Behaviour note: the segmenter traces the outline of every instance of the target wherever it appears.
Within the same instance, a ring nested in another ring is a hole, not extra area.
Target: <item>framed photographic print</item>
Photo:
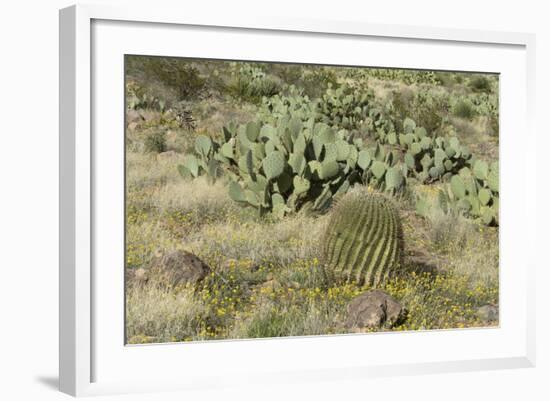
[[[73,6],[60,12],[60,233],[60,390],[75,395],[199,388],[259,383],[370,377],[408,373],[525,367],[534,365],[534,203],[533,198],[535,155],[532,121],[534,39],[532,35],[285,19],[215,20],[146,9],[114,9],[102,6]]]

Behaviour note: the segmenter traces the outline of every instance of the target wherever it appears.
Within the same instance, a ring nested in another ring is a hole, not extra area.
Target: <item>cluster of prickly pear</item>
[[[388,133],[383,137],[384,141],[391,145],[398,145],[405,150],[404,160],[409,176],[415,176],[420,182],[430,182],[442,179],[448,179],[453,175],[457,174],[462,168],[469,165],[472,155],[466,146],[461,145],[457,137],[438,137],[432,138],[424,128],[416,126],[415,122],[411,118],[406,118],[403,123],[404,133],[400,134],[393,132]]]
[[[481,160],[476,160],[472,165],[472,169],[465,167],[459,173],[451,178],[450,182],[445,188],[441,190],[439,197],[440,206],[446,212],[451,209],[476,218],[480,218],[483,223],[487,225],[498,225],[499,219],[499,169],[498,162],[489,164]]]
[[[400,191],[406,185],[406,169],[404,165],[399,162],[398,154],[396,151],[388,149],[378,143],[375,147],[362,149],[359,153],[357,159],[357,163],[362,172],[361,179],[363,183],[376,188],[393,193]]]
[[[335,89],[329,87],[321,99],[317,104],[318,110],[321,116],[321,121],[333,126],[340,127],[346,129],[353,129],[364,123],[369,116],[371,105],[373,102],[373,92],[370,90],[356,90],[344,84]]]
[[[129,110],[152,109],[156,109],[163,112],[165,108],[165,102],[162,100],[152,95],[149,95],[143,88],[133,81],[129,81],[126,85],[126,105]]]
[[[403,244],[401,222],[397,210],[393,205],[391,200],[380,194],[370,193],[363,189],[358,191],[351,191],[339,200],[333,210],[323,240],[323,248],[324,262],[328,274],[338,281],[356,282],[360,285],[378,286],[398,271],[402,264]]]
[[[273,125],[277,125],[279,119],[287,117],[294,118],[298,118],[302,121],[307,121],[312,118],[316,121],[319,121],[319,115],[317,111],[317,101],[310,99],[307,95],[303,95],[300,91],[293,86],[289,86],[287,95],[277,95],[270,97],[264,97],[258,112],[258,116],[259,120],[265,123]]]
[[[440,84],[439,80],[433,71],[411,70],[406,70],[387,68],[354,68],[349,71],[348,75],[350,78],[361,79],[365,79],[373,78],[381,80],[399,81],[403,82],[407,85],[418,84],[425,84],[436,85]]]
[[[190,176],[194,178],[204,174],[208,175],[212,181],[218,176],[220,163],[215,157],[218,153],[220,149],[220,145],[215,142],[210,138],[204,135],[198,135],[195,140],[194,151],[195,149],[195,154],[186,155],[184,163],[178,166],[179,173],[184,177]]]
[[[361,139],[353,140],[347,130],[338,131],[324,123],[316,122],[312,119],[304,122],[298,117],[286,116],[279,118],[276,126],[254,122],[239,126],[224,127],[224,141],[219,144],[204,136],[198,136],[194,154],[186,156],[184,164],[180,168],[181,174],[196,177],[205,171],[215,178],[220,167],[230,180],[229,193],[234,201],[257,208],[261,213],[270,211],[279,216],[304,208],[318,211],[324,211],[336,196],[343,194],[356,183],[363,183],[391,192],[400,191],[405,185],[404,167],[398,163],[397,155],[381,146],[364,149]]]
[[[279,80],[270,75],[266,74],[261,68],[250,64],[245,64],[233,73],[233,81],[230,87],[234,92],[234,94],[244,99],[251,100],[260,100],[265,96],[272,96],[276,94],[281,90],[281,86]]]
[[[312,119],[304,124],[298,117],[289,118],[282,117],[276,127],[268,124],[249,123],[231,134],[233,141],[226,142],[231,148],[233,155],[227,154],[229,161],[238,167],[230,185],[230,196],[236,201],[250,205],[262,211],[270,211],[279,216],[291,211],[296,211],[306,204],[315,210],[323,210],[328,206],[335,195],[345,190],[350,184],[349,180],[352,170],[351,166],[357,153],[355,146],[347,141],[346,132],[338,132],[323,123],[314,123]]]

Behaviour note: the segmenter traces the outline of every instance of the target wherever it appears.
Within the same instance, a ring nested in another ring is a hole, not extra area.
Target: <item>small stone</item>
[[[133,269],[135,268],[127,268],[125,273],[126,283],[129,286],[141,285],[146,284],[148,280],[148,276],[147,271],[143,268]]]
[[[348,306],[348,314],[345,325],[349,329],[367,329],[390,328],[400,323],[404,319],[406,312],[399,302],[388,294],[380,290],[370,290],[358,296],[351,301]]]
[[[146,282],[147,280],[147,273],[145,269],[144,268],[140,268],[135,271],[134,278],[137,281],[142,282]]]
[[[499,318],[499,310],[498,306],[490,304],[478,308],[477,312],[477,316],[481,321],[486,323],[497,322]]]

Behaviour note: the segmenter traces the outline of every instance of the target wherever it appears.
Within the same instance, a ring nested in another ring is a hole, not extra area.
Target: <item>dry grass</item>
[[[174,292],[151,285],[146,286],[137,286],[128,288],[126,295],[126,320],[127,342],[132,343],[155,342],[166,342],[181,341],[185,339],[197,339],[203,319],[207,312],[206,306],[194,297],[194,288],[185,288]]]

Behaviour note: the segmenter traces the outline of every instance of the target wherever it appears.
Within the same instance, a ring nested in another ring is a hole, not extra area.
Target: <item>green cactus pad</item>
[[[366,150],[360,150],[358,154],[358,158],[357,163],[360,168],[364,170],[366,170],[370,165],[372,160],[371,157],[370,153]]]
[[[414,132],[416,128],[416,124],[415,121],[407,117],[403,122],[403,128],[406,134],[411,133],[413,133]]]
[[[237,202],[245,202],[246,200],[245,194],[239,184],[233,181],[232,180],[229,184],[229,195],[231,199]]]
[[[294,153],[293,153],[289,155],[288,163],[292,169],[292,170],[295,174],[302,175],[305,169],[306,165],[306,160],[303,154],[299,153],[298,154]]]
[[[416,162],[414,157],[411,153],[407,152],[404,157],[404,160],[406,165],[409,170],[415,170],[416,166]]]
[[[260,127],[258,123],[254,122],[249,122],[246,126],[246,135],[249,141],[254,142],[255,142],[258,137],[260,133]]]
[[[386,164],[380,161],[374,161],[371,167],[371,171],[376,178],[380,180],[384,175],[386,171]]]
[[[272,179],[276,178],[281,175],[284,170],[285,164],[285,157],[283,153],[279,151],[274,151],[269,154],[262,162],[262,167],[264,171],[265,175],[267,179]]]
[[[458,175],[456,175],[451,178],[450,185],[451,183],[451,189],[455,197],[456,197],[460,199],[465,197],[466,195],[466,190],[463,179]]]
[[[319,177],[324,180],[330,178],[331,178],[337,175],[340,169],[338,162],[334,160],[328,160],[330,161],[325,161],[321,163],[321,166],[319,172]]]
[[[402,171],[397,167],[392,167],[387,170],[387,172],[385,177],[386,185],[386,189],[389,190],[396,190],[400,188],[403,184],[404,180],[404,177]]]
[[[422,150],[421,144],[417,142],[410,144],[410,153],[414,156],[420,153]]]
[[[192,176],[196,178],[198,176],[199,172],[199,165],[198,161],[195,156],[191,155],[189,155],[185,158],[184,165],[189,171],[192,175]]]
[[[481,188],[479,191],[478,196],[480,202],[482,206],[487,206],[490,201],[492,196],[491,191],[485,188]]]
[[[325,266],[330,277],[337,281],[352,282],[369,285],[375,287],[382,285],[387,279],[397,273],[402,266],[403,244],[401,222],[397,210],[389,199],[382,195],[369,193],[364,189],[349,192],[338,201],[332,212],[328,226],[323,238],[323,253]]]
[[[473,172],[475,177],[480,180],[484,180],[487,179],[488,171],[488,164],[485,162],[481,160],[477,160],[474,165],[473,168]]]
[[[195,149],[198,154],[206,158],[208,155],[212,147],[212,142],[210,138],[204,135],[199,135],[196,137],[195,144]]]
[[[294,176],[293,182],[294,186],[294,194],[299,195],[300,195],[309,191],[311,185],[309,180],[305,178],[303,178],[299,176]]]
[[[221,148],[222,155],[227,158],[234,159],[234,153],[233,146],[231,142],[227,142],[222,145]]]
[[[491,165],[491,169],[489,173],[488,172],[487,182],[490,189],[494,192],[498,193],[499,191],[499,169],[498,162],[496,162]]]

